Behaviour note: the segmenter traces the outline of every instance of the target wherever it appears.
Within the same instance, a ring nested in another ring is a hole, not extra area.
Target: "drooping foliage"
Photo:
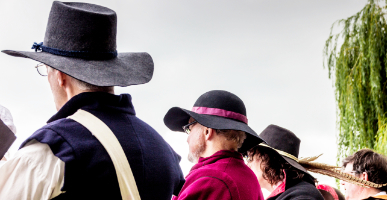
[[[335,83],[335,91],[338,110],[337,111],[337,118],[339,133],[338,138],[338,160],[362,148],[367,148],[374,149],[381,153],[387,155],[387,79],[386,75],[387,57],[387,40],[386,7],[380,5],[379,1],[369,0],[365,7],[360,11],[354,15],[346,19],[340,20],[333,24],[330,35],[327,41],[323,52],[324,56],[324,65],[329,69],[329,78],[333,79]],[[341,33],[333,34],[334,27],[342,27]]]

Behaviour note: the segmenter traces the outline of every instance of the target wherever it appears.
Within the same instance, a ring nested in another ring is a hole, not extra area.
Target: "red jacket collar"
[[[227,150],[221,150],[211,155],[213,156],[202,158],[204,157],[199,158],[199,159],[198,163],[193,166],[191,170],[191,171],[202,167],[206,165],[214,163],[220,159],[232,157],[238,159],[243,160],[243,158],[241,154],[239,152]]]
[[[277,187],[266,199],[270,198],[271,197],[277,196],[279,194],[284,192],[285,191],[286,183],[286,175],[285,171],[283,171],[284,173],[284,178],[282,183],[278,186]]]

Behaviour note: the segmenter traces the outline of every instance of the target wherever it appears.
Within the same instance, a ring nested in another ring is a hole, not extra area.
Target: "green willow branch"
[[[329,78],[334,79],[334,84],[337,106],[337,121],[339,133],[337,137],[338,149],[338,161],[350,154],[362,148],[370,148],[382,153],[387,154],[387,92],[386,88],[387,82],[387,72],[386,68],[387,64],[387,38],[386,7],[381,7],[377,1],[373,0],[369,0],[363,9],[354,15],[346,19],[338,20],[332,25],[329,36],[325,43],[323,51],[324,58],[323,65],[328,68]],[[335,27],[342,27],[342,29],[338,34],[333,34]]]

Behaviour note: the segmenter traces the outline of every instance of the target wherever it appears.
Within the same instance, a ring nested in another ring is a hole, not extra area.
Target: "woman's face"
[[[265,179],[263,177],[263,173],[261,165],[262,164],[261,160],[258,155],[254,155],[254,157],[249,160],[247,164],[249,168],[253,171],[256,176],[261,187],[266,189],[270,191],[271,186],[269,182]]]

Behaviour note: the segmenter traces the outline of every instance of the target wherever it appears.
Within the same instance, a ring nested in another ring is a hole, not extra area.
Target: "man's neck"
[[[205,157],[209,157],[211,156],[217,152],[223,150],[227,150],[229,149],[215,148],[211,147],[207,147],[205,151],[201,156],[202,157],[207,158]]]
[[[217,152],[223,150],[236,151],[236,149],[232,147],[230,146],[232,145],[225,145],[225,143],[221,144],[217,143],[207,143],[206,149],[205,150],[201,156],[202,157],[209,157],[216,153]]]
[[[374,196],[379,193],[381,192],[381,190],[374,188],[364,188],[363,192],[359,195],[362,197],[358,199],[364,199],[369,197]]]
[[[277,184],[273,185],[267,184],[268,185],[264,188],[266,189],[271,193],[279,186],[283,183],[283,180],[279,181]]]

